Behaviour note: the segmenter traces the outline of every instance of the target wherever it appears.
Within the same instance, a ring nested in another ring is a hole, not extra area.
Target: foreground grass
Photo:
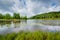
[[[40,31],[30,32],[22,32],[22,31],[18,33],[14,33],[8,34],[4,36],[5,35],[0,35],[0,40],[60,40],[60,33],[58,32],[44,32]]]

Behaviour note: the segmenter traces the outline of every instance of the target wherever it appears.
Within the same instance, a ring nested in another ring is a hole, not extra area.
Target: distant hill
[[[60,17],[60,11],[58,12],[51,12],[39,14],[32,17],[29,18],[31,19],[59,19]]]

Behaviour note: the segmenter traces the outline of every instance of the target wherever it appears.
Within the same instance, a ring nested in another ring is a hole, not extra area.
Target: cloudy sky
[[[27,17],[28,17],[41,13],[53,11],[60,11],[60,0],[0,0],[0,13],[4,13],[2,14],[9,12],[7,13],[13,14],[14,12],[18,12],[22,15],[27,15]]]

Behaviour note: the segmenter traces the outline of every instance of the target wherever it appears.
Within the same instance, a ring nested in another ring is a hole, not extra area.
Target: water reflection
[[[49,31],[60,31],[60,20],[22,20],[19,22],[0,22],[0,34],[4,34],[14,32],[18,32],[22,30],[25,31],[34,31],[38,30]]]

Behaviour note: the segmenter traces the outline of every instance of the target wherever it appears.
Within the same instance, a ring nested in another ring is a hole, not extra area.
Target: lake
[[[5,34],[13,32],[26,31],[41,31],[39,30],[46,31],[60,31],[60,20],[22,20],[19,22],[0,22],[0,34]]]

